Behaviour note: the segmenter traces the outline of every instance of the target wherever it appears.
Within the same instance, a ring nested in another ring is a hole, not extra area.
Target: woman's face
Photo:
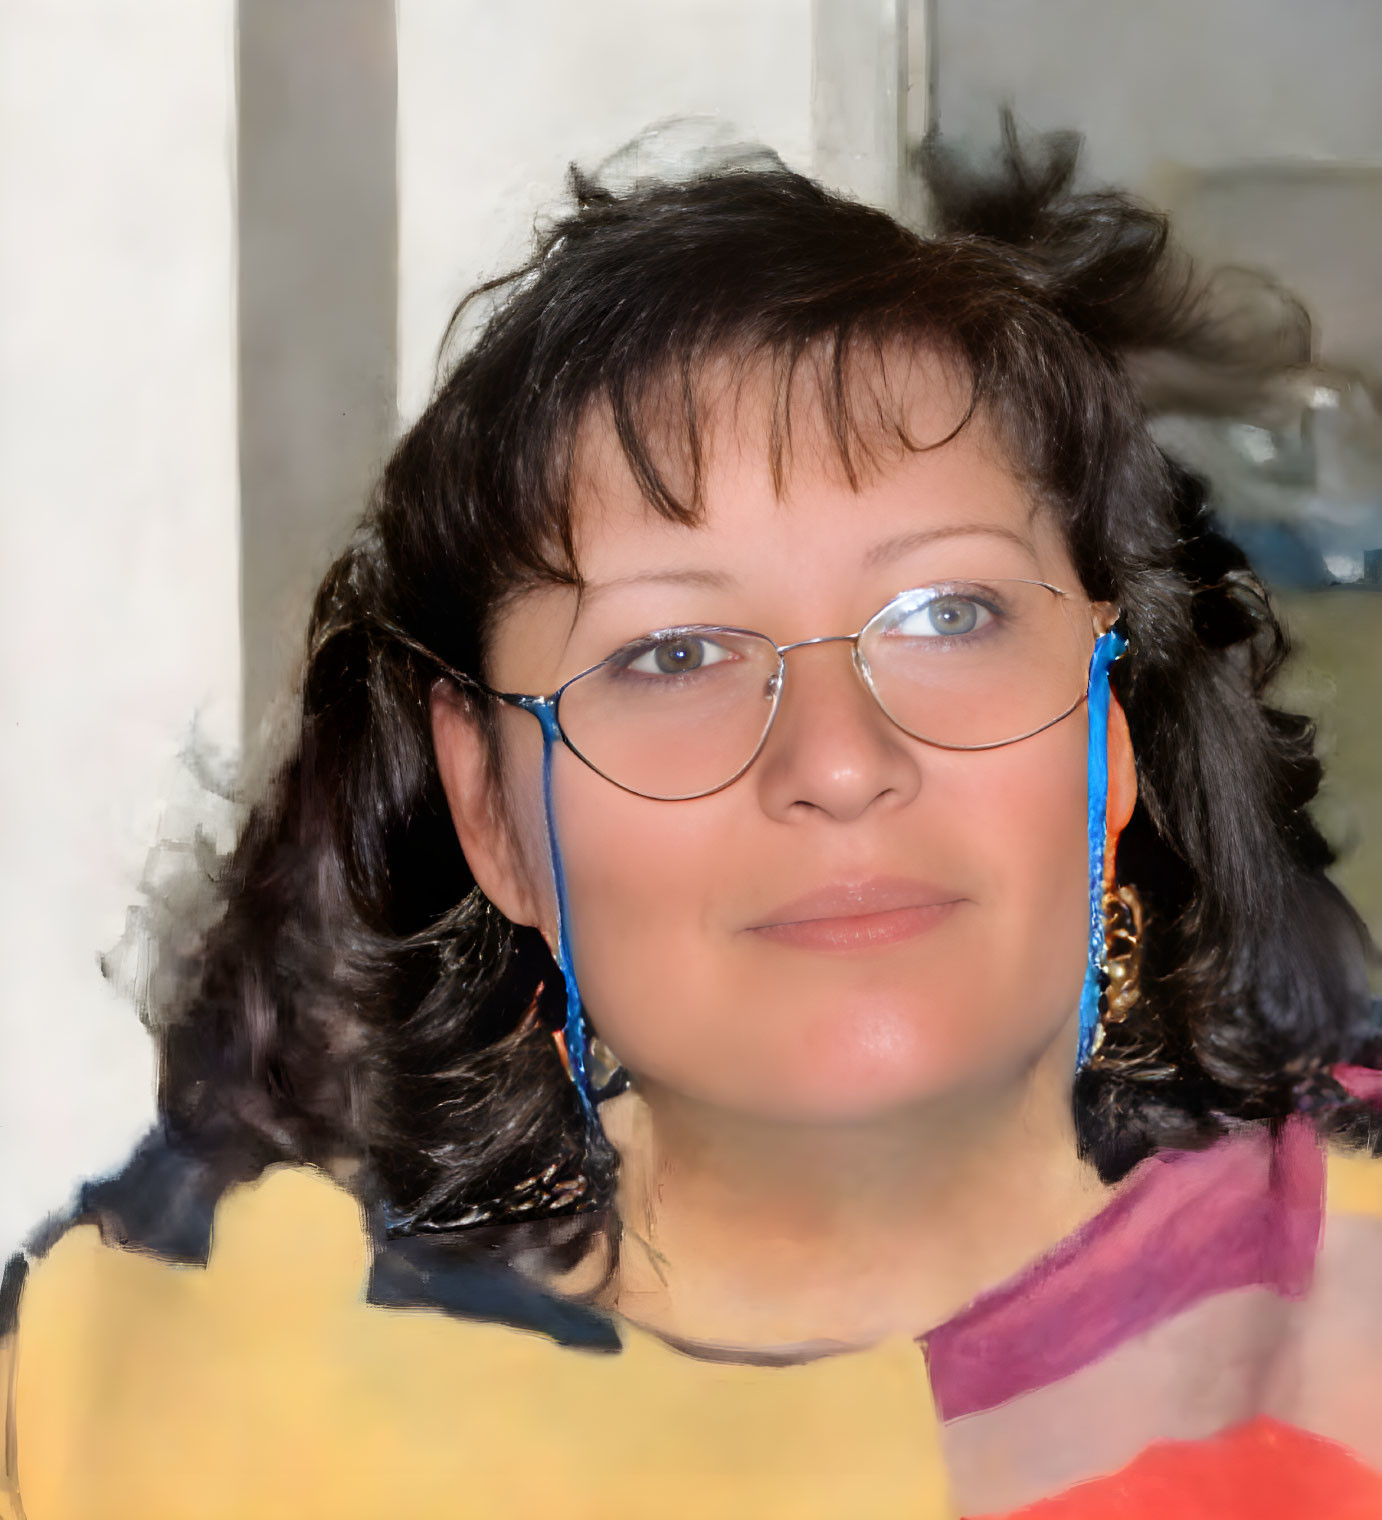
[[[788,1123],[863,1120],[941,1097],[994,1090],[1018,1080],[1057,1044],[1071,1064],[1087,932],[1086,707],[1032,737],[988,751],[943,750],[911,737],[889,721],[854,671],[848,644],[828,643],[789,652],[780,709],[763,749],[749,769],[725,789],[691,801],[654,801],[617,788],[560,746],[554,755],[553,788],[577,977],[594,1028],[643,1088]],[[938,449],[884,460],[856,492],[846,481],[816,421],[794,419],[794,454],[785,493],[773,488],[762,412],[746,405],[711,431],[703,524],[683,527],[651,513],[605,429],[589,429],[575,528],[584,592],[546,587],[515,599],[496,627],[488,678],[498,689],[545,694],[641,633],[695,623],[754,628],[779,643],[853,632],[900,590],[940,580],[1038,579],[1076,594],[1094,640],[1094,620],[1057,525],[1012,473],[981,420]],[[507,707],[501,716],[502,800],[497,808],[475,730],[462,710],[443,698],[433,706],[439,758],[463,846],[482,887],[501,910],[555,938],[555,911],[541,804],[541,734],[533,716]],[[1136,790],[1126,730],[1116,706],[1111,725],[1111,823],[1122,826]],[[941,386],[912,407],[912,436],[942,437],[954,423],[954,394]]]

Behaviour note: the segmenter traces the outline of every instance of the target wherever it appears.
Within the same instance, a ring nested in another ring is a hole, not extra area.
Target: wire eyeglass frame
[[[548,742],[558,740],[592,771],[625,792],[657,801],[690,801],[714,794],[733,784],[752,766],[765,746],[779,710],[786,679],[785,655],[798,649],[834,643],[851,645],[851,661],[858,677],[889,722],[918,741],[945,750],[970,752],[997,749],[1033,737],[1069,717],[1087,698],[1087,691],[1079,688],[1073,701],[1056,715],[1017,735],[976,744],[945,743],[910,729],[891,713],[876,688],[868,662],[860,648],[860,641],[895,608],[920,592],[965,582],[942,581],[904,589],[892,597],[854,633],[818,636],[780,645],[757,630],[729,625],[690,624],[658,629],[643,637],[649,639],[689,635],[703,637],[720,633],[759,640],[776,652],[777,668],[770,678],[771,704],[759,738],[751,754],[731,775],[711,786],[692,792],[667,797],[630,785],[605,771],[578,748],[560,721],[560,705],[563,695],[572,687],[617,659],[626,645],[571,676],[550,694],[530,694],[497,690],[472,677],[461,677],[462,684],[537,717]],[[1075,599],[1071,592],[1035,578],[999,577],[1003,583],[1040,587],[1068,604]],[[1095,640],[1110,628],[1119,615],[1115,608],[1105,624],[1095,615],[1090,623]]]

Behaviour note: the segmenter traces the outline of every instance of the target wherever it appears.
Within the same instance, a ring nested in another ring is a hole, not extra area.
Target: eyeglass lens
[[[1000,581],[950,582],[903,592],[870,620],[855,642],[855,665],[889,719],[913,736],[947,748],[987,748],[1025,737],[1056,721],[1079,704],[1092,631],[1087,609],[1039,582]],[[557,716],[568,742],[589,764],[616,784],[651,798],[674,800],[704,795],[728,783],[754,759],[773,721],[784,665],[774,642],[756,633],[699,626],[662,631],[631,642],[562,690]]]

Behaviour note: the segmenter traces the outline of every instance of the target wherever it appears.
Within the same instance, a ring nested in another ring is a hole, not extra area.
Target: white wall
[[[238,735],[237,512],[233,280],[233,0],[8,0],[0,9],[0,752],[0,1253],[10,1250],[45,1212],[63,1204],[75,1179],[115,1165],[153,1114],[150,1045],[132,1010],[103,983],[96,956],[118,939],[163,808],[178,786],[176,755],[197,712],[210,739],[229,747]]]
[[[811,156],[811,0],[407,0],[398,0],[400,257],[399,410],[405,422],[418,414],[431,389],[437,344],[456,300],[483,275],[499,273],[522,258],[537,208],[559,204],[567,163],[592,167],[650,123],[666,117],[707,113],[728,118],[750,138],[768,143],[795,167],[809,168]]]

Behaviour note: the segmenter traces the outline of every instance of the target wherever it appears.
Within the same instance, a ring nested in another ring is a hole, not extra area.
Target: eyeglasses
[[[501,692],[470,681],[489,695],[538,716],[549,739],[557,737],[586,765],[621,789],[655,800],[689,800],[717,792],[741,776],[762,750],[780,706],[789,652],[818,644],[848,643],[857,674],[888,718],[907,734],[934,746],[955,750],[987,750],[1029,738],[1068,716],[1084,700],[1092,634],[1099,632],[1088,603],[1054,586],[1034,580],[1001,579],[983,582],[947,581],[902,591],[870,618],[856,634],[823,636],[780,645],[754,630],[697,624],[661,629],[632,640],[546,696]]]

